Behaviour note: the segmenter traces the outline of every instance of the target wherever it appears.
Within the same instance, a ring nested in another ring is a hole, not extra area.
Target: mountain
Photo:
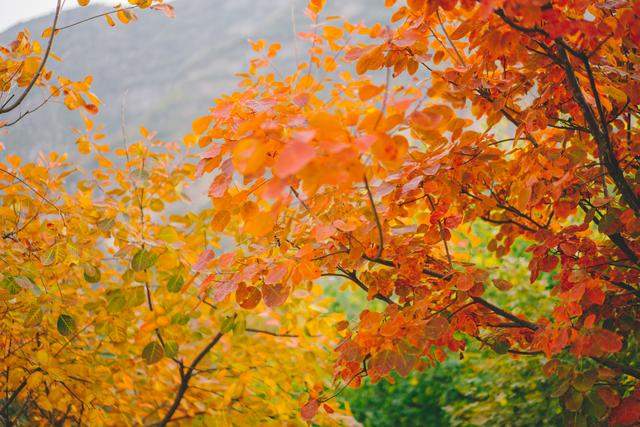
[[[73,79],[80,79],[89,74],[93,76],[92,91],[104,102],[94,122],[104,124],[109,144],[120,144],[121,110],[124,102],[128,132],[132,136],[140,125],[159,132],[161,139],[178,139],[190,130],[190,123],[196,117],[205,113],[216,96],[235,90],[237,79],[234,74],[243,71],[253,52],[246,40],[263,38],[270,42],[280,42],[283,46],[280,66],[292,68],[295,63],[294,22],[297,31],[309,30],[309,21],[303,13],[307,0],[177,0],[171,3],[175,7],[176,19],[170,19],[156,10],[137,11],[138,20],[127,25],[118,24],[115,28],[108,27],[103,17],[62,31],[55,41],[54,52],[62,58],[61,62],[50,61],[49,66],[58,73]],[[68,112],[63,104],[51,103],[44,108],[25,118],[0,136],[6,148],[3,154],[14,153],[28,159],[36,158],[38,152],[54,150],[68,153],[76,159],[74,127],[82,127],[78,112]],[[342,15],[353,21],[376,22],[387,17],[382,0],[354,0],[337,2],[330,0],[325,15]],[[0,34],[0,45],[11,41],[20,29],[27,27],[35,38],[51,23],[53,16],[49,15],[19,24]],[[84,8],[65,10],[61,17],[61,27],[107,11],[103,6],[89,6]],[[28,99],[35,104],[43,98],[35,89]],[[298,41],[299,50],[304,53],[302,42]]]

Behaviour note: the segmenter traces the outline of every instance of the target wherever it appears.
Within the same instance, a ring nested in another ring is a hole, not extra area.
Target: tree
[[[187,141],[207,148],[198,171],[213,174],[209,194],[214,204],[214,221],[237,246],[231,269],[240,272],[255,264],[271,273],[254,278],[250,290],[267,301],[283,302],[293,291],[323,276],[338,276],[386,305],[385,309],[364,309],[355,323],[337,325],[344,338],[339,347],[335,374],[345,385],[357,385],[365,375],[375,382],[395,371],[402,375],[444,360],[447,351],[461,352],[467,345],[461,334],[518,357],[544,354],[548,361],[543,371],[558,381],[558,393],[572,424],[594,419],[629,425],[638,422],[638,338],[640,186],[638,155],[638,2],[411,0],[401,4],[388,0],[386,6],[395,7],[390,24],[370,26],[319,19],[324,1],[311,0],[308,11],[316,31],[304,35],[310,40],[309,60],[284,77],[270,68],[280,46],[254,43],[261,56],[252,62],[239,91],[218,99],[209,114],[196,120]],[[506,264],[492,271],[462,260],[464,251],[449,244],[452,232],[482,221],[496,227],[487,249],[504,258],[517,238],[527,242],[530,283],[512,283]],[[544,272],[552,276],[552,288],[535,295],[553,307],[525,317],[514,300],[500,306],[488,296],[490,288],[532,287]],[[312,393],[301,414],[309,420],[335,393]],[[241,302],[248,289],[212,287],[212,291],[233,293]],[[510,125],[510,138],[498,138],[496,126]],[[222,260],[214,258],[207,266],[214,270]]]
[[[211,209],[195,209],[186,192],[197,170],[191,146],[157,140],[155,134],[141,126],[139,139],[131,141],[124,130],[115,148],[106,144],[98,126],[83,113],[85,129],[79,130],[78,148],[81,153],[93,153],[98,167],[85,174],[58,153],[42,154],[36,162],[26,162],[11,153],[0,164],[0,260],[2,264],[0,272],[0,387],[0,416],[4,425],[114,425],[131,424],[158,425],[199,419],[206,424],[255,424],[293,422],[299,418],[300,399],[313,387],[328,386],[334,325],[343,318],[325,308],[331,302],[321,296],[318,285],[300,291],[285,308],[274,299],[265,306],[244,282],[263,272],[258,268],[239,275],[226,268],[233,263],[233,253],[221,254],[224,243],[215,233]],[[41,50],[22,33],[4,53],[0,69],[6,79],[4,113],[9,114],[36,87],[49,88],[54,96],[65,96],[92,114],[84,96],[93,99],[86,86],[63,89],[50,83],[52,73],[44,65],[50,54],[50,48],[33,65]],[[128,22],[132,7],[153,7],[170,14],[171,6],[133,0],[130,9],[120,8],[110,12]],[[327,405],[323,423],[334,424],[347,418]],[[225,298],[225,290],[238,286],[246,291],[238,304]],[[218,276],[206,275],[204,265],[217,253]],[[59,2],[48,44],[54,39],[60,8]]]
[[[413,371],[405,379],[396,374],[392,378],[392,382],[382,381],[372,384],[365,382],[362,387],[345,391],[342,397],[349,403],[355,417],[366,426],[424,425],[435,426],[499,425],[522,426],[542,425],[553,426],[562,425],[562,410],[557,400],[549,397],[554,393],[554,380],[545,377],[540,368],[546,363],[543,355],[515,358],[508,355],[497,356],[491,346],[465,336],[466,346],[464,354],[452,354],[443,362],[421,372]],[[451,246],[464,250],[464,260],[487,269],[500,265],[500,271],[508,270],[512,281],[516,283],[527,282],[529,274],[527,263],[522,262],[521,257],[529,258],[526,252],[526,242],[517,240],[512,247],[511,254],[500,257],[486,250],[486,246],[493,237],[492,226],[482,223],[476,223],[471,232],[457,232],[452,235]],[[531,288],[515,287],[505,291],[489,292],[493,300],[500,305],[515,300],[519,301],[518,308],[527,315],[551,308],[543,305],[551,302],[534,297],[552,283],[549,275],[545,274]]]

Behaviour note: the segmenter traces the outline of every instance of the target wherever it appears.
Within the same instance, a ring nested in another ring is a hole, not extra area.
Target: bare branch
[[[116,13],[121,10],[124,11],[138,8],[138,6],[129,6],[129,7],[117,9],[110,11],[106,12],[86,18],[65,26],[59,28],[58,31],[61,31],[78,25],[98,18]]]
[[[382,225],[380,221],[378,213],[373,198],[366,175],[364,177],[364,181],[368,196],[378,232],[379,244],[376,257],[374,258],[379,258],[382,256],[384,244],[384,239]]]
[[[182,376],[180,385],[173,402],[167,413],[160,422],[153,425],[163,427],[171,421],[173,416],[178,408],[189,386],[189,381],[193,376],[198,365],[211,350],[220,340],[224,334],[221,330],[213,338],[201,351],[196,357]]]

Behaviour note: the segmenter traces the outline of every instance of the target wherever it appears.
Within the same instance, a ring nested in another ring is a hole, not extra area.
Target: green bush
[[[366,426],[384,427],[389,426],[465,426],[476,425],[499,426],[552,426],[561,425],[561,409],[556,399],[550,397],[551,383],[541,375],[540,365],[545,359],[538,357],[524,357],[516,360],[507,355],[490,357],[482,350],[471,354],[470,358],[460,361],[452,358],[422,373],[414,372],[406,378],[396,376],[393,384],[383,381],[376,384],[367,383],[358,389],[350,389],[342,396],[350,405],[355,417]]]

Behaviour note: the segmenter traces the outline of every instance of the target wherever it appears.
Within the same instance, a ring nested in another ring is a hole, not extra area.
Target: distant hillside
[[[173,3],[177,17],[170,20],[157,11],[138,11],[138,22],[109,28],[103,18],[91,21],[62,32],[56,40],[54,50],[64,61],[50,64],[58,73],[73,78],[81,78],[89,73],[94,76],[93,91],[105,102],[95,122],[104,123],[110,142],[119,144],[121,104],[126,92],[126,121],[131,133],[143,124],[168,139],[178,138],[189,130],[192,119],[204,113],[216,95],[234,90],[236,85],[235,73],[243,70],[252,52],[246,40],[262,38],[283,43],[283,60],[290,65],[294,63],[292,9],[298,31],[308,28],[308,20],[303,14],[307,0],[177,0]],[[75,155],[73,127],[81,124],[77,113],[67,111],[63,105],[50,104],[43,109],[24,119],[0,137],[6,147],[4,154],[12,152],[32,160],[39,150],[55,150]],[[356,21],[374,22],[384,18],[383,0],[351,0],[347,1],[329,1],[328,13],[346,16]],[[46,16],[16,26],[0,34],[0,44],[10,41],[21,28],[28,27],[36,37],[50,24],[53,16]],[[70,10],[63,13],[61,26],[105,11],[100,5]],[[30,102],[37,102],[42,96],[35,90]],[[376,2],[375,8],[367,7]]]

